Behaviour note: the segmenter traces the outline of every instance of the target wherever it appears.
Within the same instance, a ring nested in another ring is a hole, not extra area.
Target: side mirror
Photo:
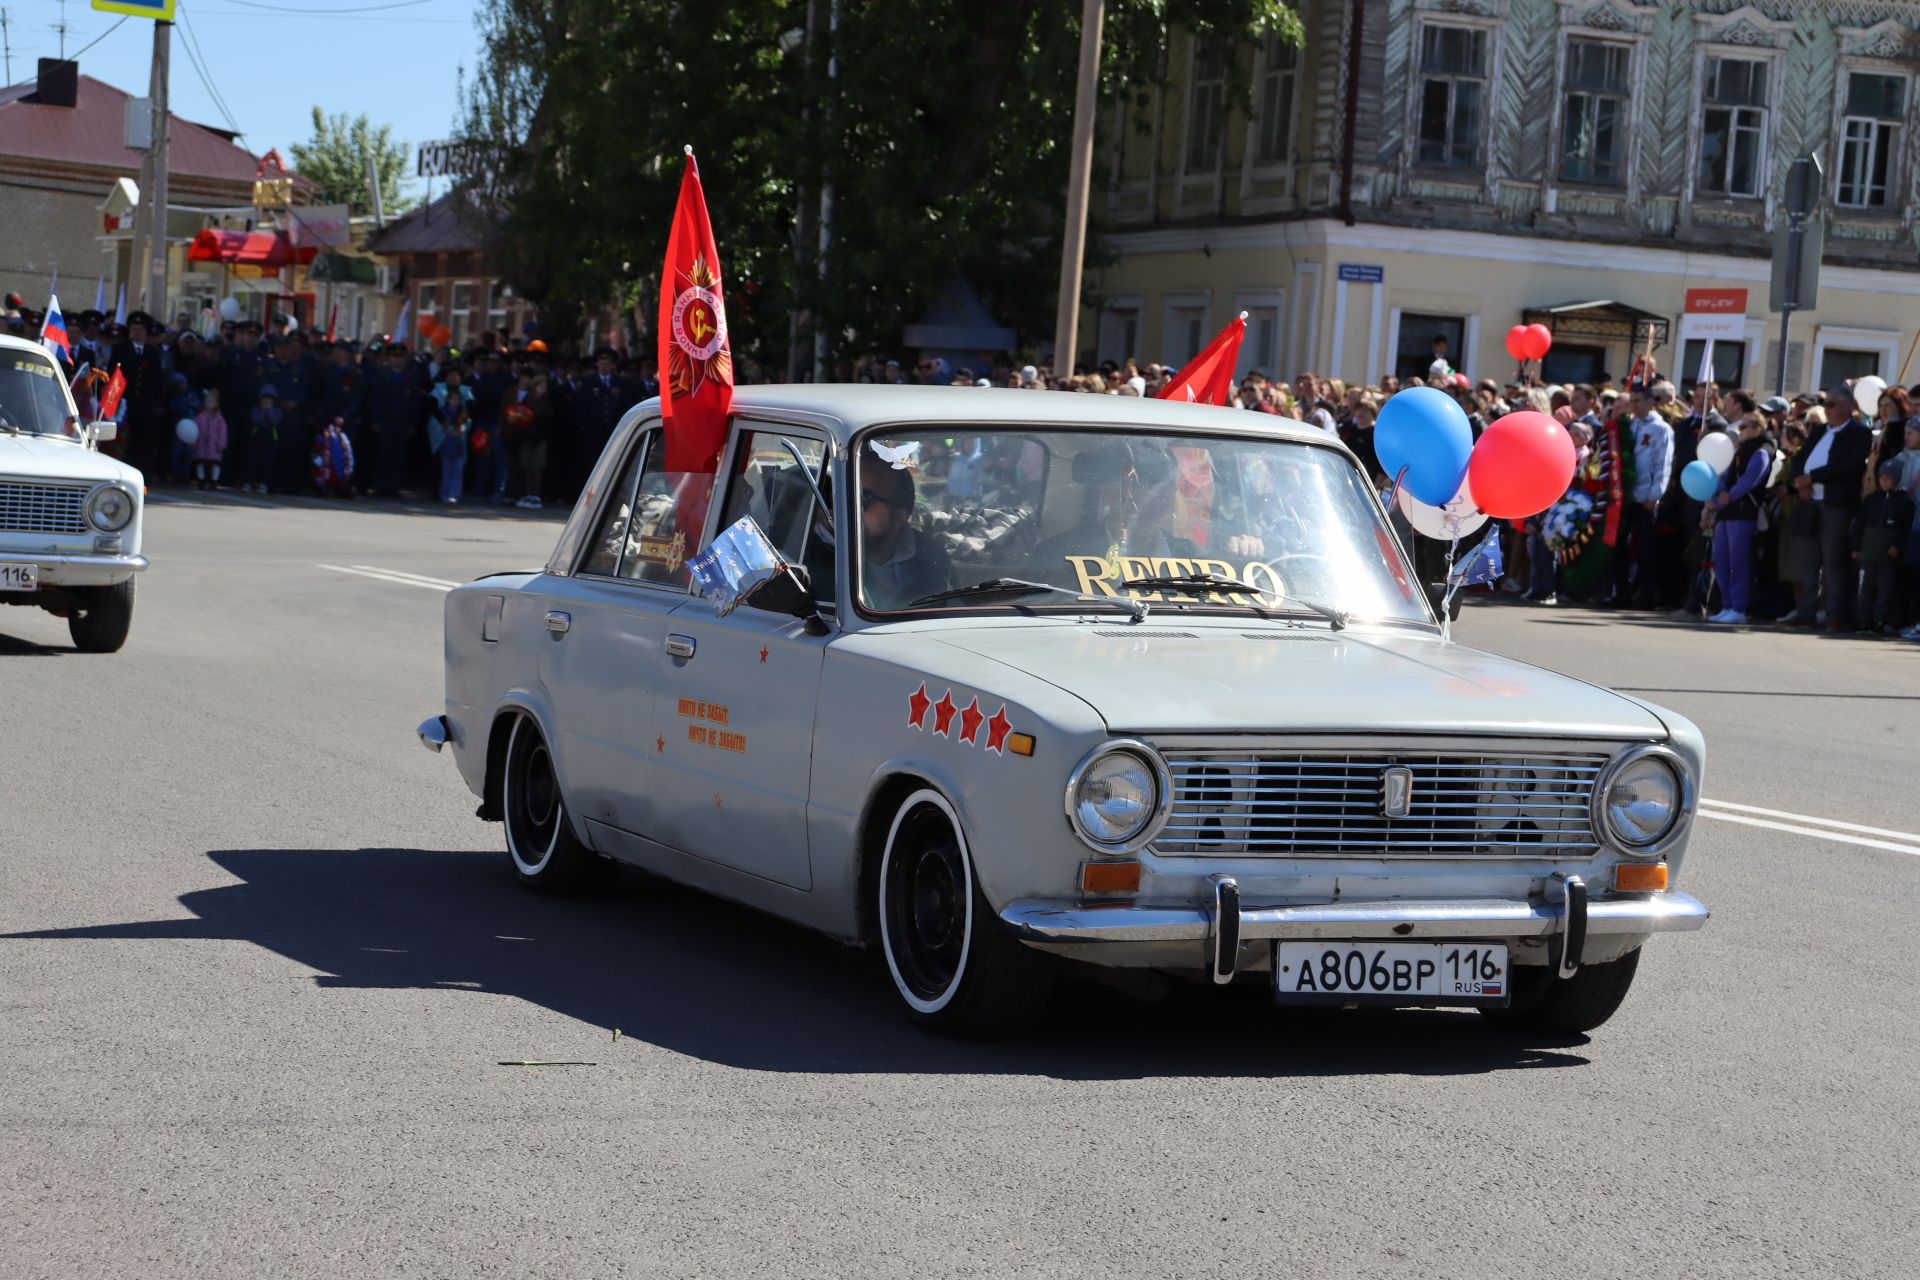
[[[687,561],[691,574],[700,585],[702,594],[714,601],[716,616],[725,616],[743,603],[757,609],[809,620],[809,632],[823,626],[812,600],[810,579],[804,568],[787,564],[752,517],[745,516],[721,532],[707,549]]]
[[[91,439],[97,443],[111,441],[117,437],[118,426],[116,422],[105,420],[90,423],[87,429]]]

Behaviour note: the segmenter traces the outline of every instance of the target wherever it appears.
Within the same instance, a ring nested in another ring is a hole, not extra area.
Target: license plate
[[[38,591],[38,566],[34,564],[0,564],[0,591],[27,592]]]
[[[1501,944],[1471,943],[1277,942],[1273,968],[1275,998],[1284,1003],[1507,1003],[1510,995],[1507,946]]]

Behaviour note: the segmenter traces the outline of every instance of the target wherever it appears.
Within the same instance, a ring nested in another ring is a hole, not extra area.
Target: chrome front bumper
[[[39,580],[46,586],[105,586],[122,582],[149,567],[149,560],[143,556],[136,556],[78,553],[65,554],[0,551],[0,564],[31,564],[39,566]]]
[[[1561,893],[1559,902],[1525,899],[1352,901],[1272,907],[1241,907],[1234,882],[1217,877],[1213,902],[1204,905],[1148,906],[1116,901],[1070,905],[1041,901],[1015,901],[1000,912],[1003,921],[1021,940],[1048,945],[1204,942],[1213,979],[1224,982],[1232,978],[1240,943],[1250,940],[1378,939],[1405,940],[1566,938],[1571,954],[1563,957],[1563,973],[1577,968],[1585,938],[1598,935],[1633,935],[1697,930],[1708,920],[1709,910],[1691,895],[1671,891],[1627,898],[1587,899],[1585,893]]]

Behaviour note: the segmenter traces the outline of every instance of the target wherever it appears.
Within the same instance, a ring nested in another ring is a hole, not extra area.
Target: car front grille
[[[68,534],[85,534],[87,529],[83,507],[91,486],[0,482],[0,532]]]
[[[1158,853],[1177,856],[1223,855],[1330,857],[1420,856],[1577,858],[1597,850],[1590,809],[1594,787],[1609,757],[1599,753],[1242,750],[1166,751],[1175,790],[1168,823],[1153,845]],[[1411,786],[1405,817],[1386,817],[1386,771],[1397,766],[1411,772]]]

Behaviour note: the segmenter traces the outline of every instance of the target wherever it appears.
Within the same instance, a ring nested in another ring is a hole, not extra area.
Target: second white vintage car
[[[604,858],[633,864],[876,949],[908,1013],[939,1031],[978,1035],[1027,1024],[1044,1012],[1059,959],[1183,976],[1201,983],[1263,981],[1281,1003],[1471,1006],[1502,1023],[1563,1032],[1597,1027],[1622,1003],[1652,934],[1700,927],[1706,908],[1676,889],[1705,760],[1701,734],[1683,717],[1608,690],[1450,642],[1353,456],[1328,434],[1284,419],[1134,399],[971,389],[743,386],[717,478],[666,471],[657,401],[635,408],[617,429],[543,571],[490,576],[450,592],[445,606],[446,706],[419,727],[433,750],[449,745],[483,817],[503,822],[510,865],[533,888],[580,884]]]
[[[0,605],[35,606],[65,617],[75,646],[87,652],[115,652],[123,646],[132,624],[136,575],[149,564],[141,552],[145,484],[139,471],[98,451],[97,443],[114,438],[114,423],[81,424],[65,380],[50,353],[37,343],[0,335]]]

